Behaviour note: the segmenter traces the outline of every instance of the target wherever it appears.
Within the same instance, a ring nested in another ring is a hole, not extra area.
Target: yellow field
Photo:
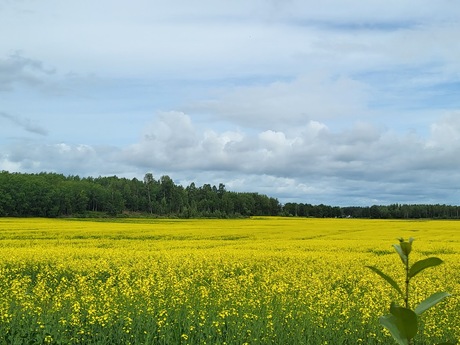
[[[446,264],[425,271],[414,279],[413,304],[438,291],[448,291],[454,296],[423,315],[423,331],[416,344],[427,344],[460,338],[460,223],[455,221],[403,221],[339,219],[263,218],[237,220],[169,220],[137,219],[103,220],[22,219],[0,218],[0,343],[111,344],[376,344],[392,344],[391,340],[378,323],[378,316],[387,313],[391,299],[397,299],[385,282],[363,266],[375,265],[402,282],[403,266],[391,246],[400,237],[415,237],[413,261],[428,256],[439,256]]]

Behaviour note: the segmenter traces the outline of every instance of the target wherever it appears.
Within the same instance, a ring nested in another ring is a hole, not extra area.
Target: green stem
[[[405,296],[404,300],[405,304],[405,308],[408,308],[409,310],[409,278],[409,257],[407,254],[406,267],[406,271],[405,290]]]
[[[405,289],[405,296],[404,300],[405,304],[405,308],[410,309],[409,298],[409,285],[410,281],[409,272],[409,255],[406,256],[407,259],[405,265],[406,270]],[[409,339],[408,343],[410,344],[408,345],[412,345],[414,344],[414,340],[413,339]]]

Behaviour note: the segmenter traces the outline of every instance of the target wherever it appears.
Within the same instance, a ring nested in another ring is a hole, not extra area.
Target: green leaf
[[[396,251],[399,255],[404,265],[408,264],[407,263],[408,258],[407,257],[400,245],[394,244],[393,247],[394,247]]]
[[[418,331],[418,321],[417,316],[412,310],[402,307],[396,306],[393,302],[390,309],[391,314],[383,316],[379,319],[381,324],[388,329],[395,340],[401,345],[409,345],[410,339],[414,338]]]
[[[393,303],[390,308],[390,313],[397,318],[398,322],[398,326],[405,335],[410,339],[416,336],[418,329],[418,320],[417,316],[414,311],[410,309],[398,306]]]
[[[403,296],[403,292],[402,291],[396,282],[390,277],[377,268],[373,266],[365,266],[375,272],[377,274],[385,280],[402,296]]]
[[[441,301],[445,298],[451,296],[449,293],[443,292],[438,292],[433,294],[423,301],[417,305],[417,306],[414,311],[418,315],[420,315],[425,311],[435,305]]]
[[[443,263],[443,260],[440,259],[436,257],[431,257],[426,259],[425,259],[415,262],[410,269],[409,273],[409,277],[411,278],[413,277],[420,272],[427,268],[437,266]]]
[[[396,317],[390,314],[388,315],[384,315],[379,318],[380,324],[384,326],[390,333],[396,342],[400,345],[409,345],[409,339],[402,334],[398,326],[398,321]]]
[[[442,342],[444,343],[440,343],[436,345],[455,345],[458,343],[454,342],[456,343],[448,342]]]
[[[400,243],[400,246],[402,250],[406,256],[410,256],[409,255],[412,249],[412,242],[405,242],[405,241]]]

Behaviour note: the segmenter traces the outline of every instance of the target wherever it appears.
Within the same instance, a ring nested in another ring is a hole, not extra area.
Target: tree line
[[[283,206],[283,215],[306,217],[311,217],[354,218],[391,219],[460,219],[460,206],[455,206],[443,204],[402,204],[359,206],[342,207],[323,205],[315,205],[299,203],[288,203]]]
[[[227,191],[224,184],[220,183],[218,187],[207,184],[196,186],[194,182],[186,187],[175,184],[169,176],[165,176],[155,179],[151,173],[145,174],[143,180],[122,178],[116,176],[104,177],[93,177],[65,176],[61,174],[43,172],[36,174],[14,173],[3,171],[0,174],[0,216],[51,217],[74,216],[100,216],[105,214],[112,216],[124,214],[145,214],[158,216],[187,218],[204,217],[226,218],[245,217],[256,215],[279,215],[281,211],[281,205],[277,199],[256,193],[245,193]]]
[[[209,184],[197,186],[193,182],[185,187],[177,184],[167,175],[155,179],[152,173],[147,173],[142,180],[136,178],[128,179],[115,176],[103,177],[93,177],[65,176],[61,174],[44,172],[36,174],[12,173],[3,170],[0,174],[0,216],[25,217],[107,216],[132,215],[145,215],[167,217],[192,218],[206,217],[213,218],[230,218],[254,216],[282,216],[346,218],[415,219],[421,218],[442,219],[460,219],[460,206],[419,204],[415,205],[401,204],[345,207],[299,203],[287,203],[283,205],[275,198],[256,193],[228,191],[222,182],[217,186]]]

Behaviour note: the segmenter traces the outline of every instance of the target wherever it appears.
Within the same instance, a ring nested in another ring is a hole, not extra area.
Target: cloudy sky
[[[257,192],[276,197],[282,202],[292,201],[345,206],[399,203],[460,203],[460,2],[452,0],[372,0],[256,0],[252,1],[120,0],[0,0],[0,170],[23,172],[52,172],[84,176],[112,175],[142,178],[147,171],[158,177],[168,174],[178,184],[224,183],[228,190]]]

